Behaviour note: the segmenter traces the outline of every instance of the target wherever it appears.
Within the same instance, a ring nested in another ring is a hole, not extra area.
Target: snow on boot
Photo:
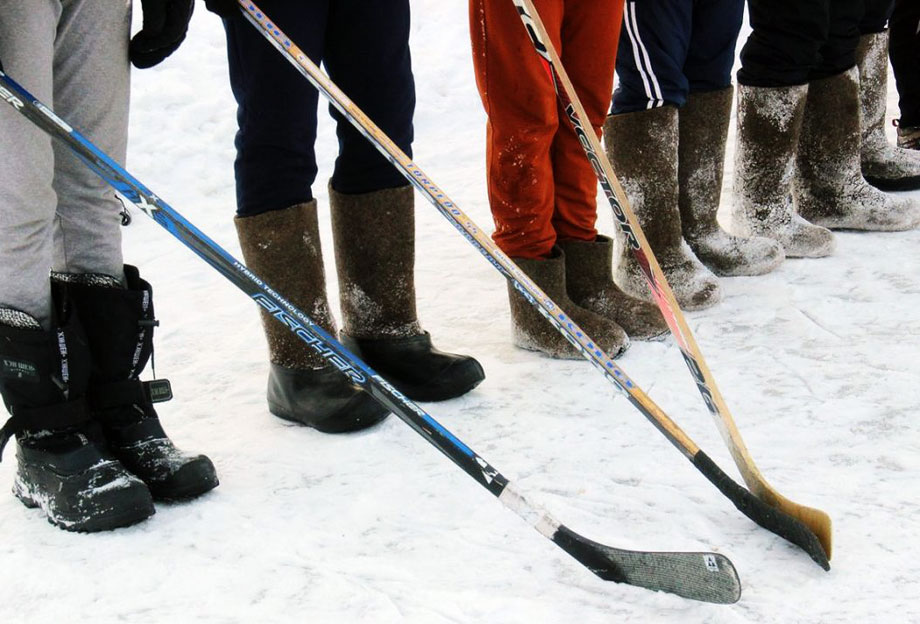
[[[722,297],[717,277],[699,261],[683,237],[679,207],[678,146],[679,133],[677,109],[670,105],[647,110],[609,116],[603,126],[607,154],[647,240],[651,247],[680,307],[687,310],[700,310],[716,304]],[[626,294],[652,303],[651,292],[641,268],[626,245],[624,236],[618,228],[616,234],[617,259],[614,270],[614,281]]]
[[[564,254],[566,292],[574,304],[617,323],[631,339],[648,340],[663,336],[670,330],[657,306],[627,295],[613,283],[611,270],[613,243],[610,238],[598,234],[595,241],[566,240],[557,242]]]
[[[718,276],[750,276],[768,273],[780,264],[785,256],[781,245],[770,238],[756,236],[748,238],[730,235],[720,227],[717,218],[722,188],[724,156],[734,90],[732,85],[715,91],[690,93],[686,103],[678,112],[679,124],[679,204],[683,235],[699,260]]]
[[[574,303],[567,294],[565,256],[558,244],[547,259],[512,258],[519,268],[570,318],[611,358],[615,358],[625,352],[629,345],[629,339],[624,329],[610,319],[583,308]],[[513,344],[523,349],[542,352],[550,357],[561,359],[577,359],[582,357],[581,352],[545,318],[537,308],[529,302],[508,282]]]
[[[90,274],[52,273],[52,294],[59,305],[71,305],[85,330],[92,360],[87,396],[92,419],[101,426],[108,449],[127,469],[146,483],[155,500],[179,500],[197,497],[219,485],[212,461],[204,455],[187,453],[177,448],[164,431],[152,403],[170,399],[172,395],[167,380],[142,382],[139,377],[153,353],[153,332],[157,322],[154,315],[152,287],[140,277],[136,267],[124,265],[124,286],[111,276]]]
[[[884,130],[887,110],[887,81],[889,61],[888,50],[889,34],[887,30],[883,32],[861,35],[857,50],[861,112],[861,168],[865,179],[876,188],[887,191],[912,190],[920,188],[920,153],[889,144]]]
[[[443,352],[433,347],[429,333],[421,328],[417,317],[414,278],[415,246],[414,196],[411,185],[359,194],[344,194],[335,190],[329,184],[333,234],[343,322],[342,342],[409,399],[420,401],[441,401],[461,396],[476,387],[485,378],[481,365],[472,357]]]
[[[809,85],[796,161],[797,169],[794,187],[798,211],[803,217],[816,224],[833,229],[850,229],[880,231],[900,231],[910,229],[920,224],[920,201],[887,194],[868,184],[862,176],[860,161],[860,127],[858,70],[854,67],[849,70],[828,78],[812,81]]]
[[[17,437],[17,467],[13,492],[28,507],[42,509],[50,523],[67,530],[89,532],[109,530],[136,523],[156,513],[147,487],[95,444],[89,433],[90,424],[85,395],[90,369],[90,354],[79,322],[64,309],[52,319],[53,329],[45,332],[34,318],[19,311],[0,308],[0,391],[11,417],[0,432],[0,451],[11,436]],[[65,322],[55,323],[58,316]]]
[[[280,418],[310,426],[325,433],[344,433],[364,429],[384,420],[389,412],[359,387],[351,382],[319,353],[313,350],[282,323],[264,310],[260,311],[270,355],[270,370],[267,395],[269,411]],[[316,200],[249,217],[238,217],[234,220],[245,261],[248,267],[271,287],[311,318],[332,336],[336,336],[336,327],[328,305],[319,231]]]
[[[822,257],[832,254],[835,246],[833,234],[827,229],[808,222],[795,211],[792,190],[796,149],[799,141],[808,89],[807,85],[771,88],[739,85],[737,92],[737,129],[734,174],[734,200],[731,212],[731,232],[741,236],[758,236],[769,237],[782,245],[786,257]]]

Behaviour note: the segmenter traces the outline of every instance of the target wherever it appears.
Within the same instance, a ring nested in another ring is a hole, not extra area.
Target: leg
[[[913,129],[913,150],[920,146],[920,77],[916,70],[920,62],[920,4],[911,0],[896,0],[890,22],[891,39],[890,57],[900,99],[899,103],[901,116],[899,122],[899,144],[903,143],[900,137],[907,134],[908,129]]]
[[[697,257],[717,275],[759,275],[774,269],[784,258],[782,247],[774,241],[763,237],[748,238],[732,236],[721,229],[717,217],[721,197],[724,156],[734,90],[731,84],[731,69],[734,62],[735,46],[741,25],[744,0],[707,0],[694,4],[692,32],[684,71],[692,89],[678,115],[679,127],[679,198],[678,202],[683,236]]]
[[[464,394],[484,380],[482,368],[474,358],[439,351],[433,346],[430,335],[421,328],[417,317],[414,278],[415,250],[414,190],[394,166],[336,110],[340,151],[329,190],[344,329],[341,340],[352,350],[411,399],[429,401],[447,400]],[[325,57],[330,76],[369,117],[407,154],[411,154],[415,94],[408,43],[410,18],[408,0],[339,0],[331,12]]]

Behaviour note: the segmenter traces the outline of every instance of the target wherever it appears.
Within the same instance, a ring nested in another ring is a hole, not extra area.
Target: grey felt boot
[[[648,110],[609,116],[604,125],[606,150],[614,170],[628,197],[631,206],[680,307],[687,310],[697,310],[712,306],[722,298],[717,277],[699,261],[683,237],[679,201],[678,154],[679,129],[677,108],[666,106]],[[617,252],[614,273],[614,281],[626,294],[647,301],[652,301],[652,295],[637,261],[626,247],[624,234],[618,229],[616,234]]]
[[[734,91],[732,85],[715,91],[690,93],[686,103],[679,111],[679,204],[683,235],[698,259],[718,276],[748,276],[768,273],[780,264],[785,256],[781,245],[770,238],[755,236],[750,238],[734,236],[721,229],[717,219],[722,187],[724,156]]]
[[[416,401],[439,401],[458,397],[473,389],[484,379],[483,369],[473,357],[442,352],[433,346],[429,333],[420,327],[416,310],[414,270],[415,249],[414,193],[411,185],[359,194],[342,194],[330,187],[331,214],[343,323],[342,342],[406,396]]]
[[[920,188],[920,152],[899,147],[889,143],[885,133],[887,94],[887,81],[889,61],[888,53],[889,31],[862,35],[857,50],[861,112],[861,166],[863,175],[868,182],[877,188],[888,191],[913,190]]]
[[[327,362],[325,358],[302,341],[281,322],[262,309],[263,326],[270,353],[270,372],[267,395],[270,412],[281,418],[302,423],[327,433],[341,433],[367,428],[384,419],[389,412]],[[316,200],[250,217],[235,217],[235,222],[244,258],[249,268],[275,290],[311,318],[333,337],[336,333],[335,323],[328,306],[318,224]]]
[[[781,244],[787,257],[822,257],[831,254],[835,246],[833,234],[825,228],[810,223],[795,212],[792,190],[796,150],[801,132],[808,85],[772,88],[739,85],[737,92],[737,128],[734,177],[734,200],[731,212],[731,232],[743,236],[763,236],[771,238]]]
[[[624,294],[612,280],[611,268],[613,245],[612,239],[599,234],[594,242],[571,240],[559,241],[558,245],[563,250],[564,256],[566,292],[571,300],[578,306],[613,321],[621,327],[631,339],[646,340],[664,336],[668,331],[668,326],[657,306]]]
[[[567,293],[565,255],[558,245],[553,248],[552,255],[546,259],[511,258],[517,265],[570,318],[612,359],[621,355],[629,347],[629,339],[625,331],[614,321],[579,306],[572,301]],[[523,349],[542,352],[550,357],[562,359],[577,359],[582,357],[580,351],[575,347],[530,303],[509,282],[508,287],[511,315],[513,344]]]
[[[828,78],[812,81],[809,85],[796,161],[797,171],[794,187],[798,211],[805,219],[828,228],[885,231],[898,231],[910,229],[920,224],[920,202],[887,194],[868,184],[862,176],[860,161],[860,115],[858,71],[854,68]]]

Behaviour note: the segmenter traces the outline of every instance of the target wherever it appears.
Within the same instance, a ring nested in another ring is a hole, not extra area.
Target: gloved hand
[[[210,11],[215,13],[224,18],[231,19],[241,17],[241,8],[237,0],[205,0],[206,8]]]
[[[138,68],[147,68],[156,65],[175,51],[185,38],[194,7],[194,0],[141,0],[143,15],[143,26],[141,31],[134,36],[130,43],[129,54],[131,62]]]

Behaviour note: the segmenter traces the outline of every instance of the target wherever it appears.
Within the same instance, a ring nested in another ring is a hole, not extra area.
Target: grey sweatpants
[[[106,184],[92,172],[60,141],[54,141],[5,103],[0,108],[0,307],[17,309],[38,319],[45,328],[49,327],[50,305],[49,270],[71,273],[101,273],[123,279],[120,222],[121,204]],[[128,43],[132,0],[0,0],[0,54],[5,72],[113,158],[124,163],[126,149],[129,88]]]

